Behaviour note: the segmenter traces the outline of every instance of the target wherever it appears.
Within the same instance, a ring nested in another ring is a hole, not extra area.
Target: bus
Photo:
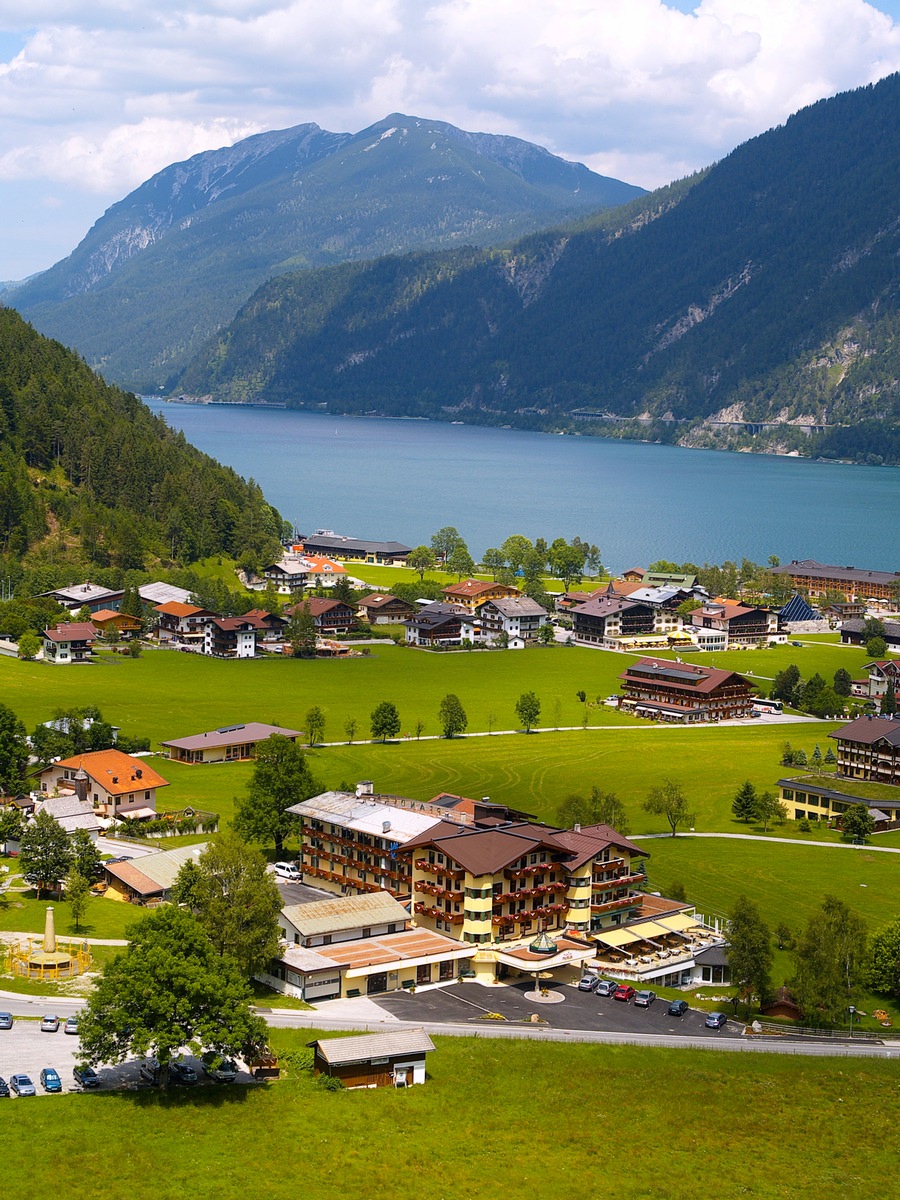
[[[777,699],[755,698],[752,703],[752,712],[755,714],[779,714],[783,713],[783,701]]]

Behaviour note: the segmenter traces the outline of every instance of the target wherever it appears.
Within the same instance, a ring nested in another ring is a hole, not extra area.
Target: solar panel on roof
[[[221,733],[226,733],[240,730],[246,728],[245,724],[242,723],[229,726],[217,728],[216,732]]]

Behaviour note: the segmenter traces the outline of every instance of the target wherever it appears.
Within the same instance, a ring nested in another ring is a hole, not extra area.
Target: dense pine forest
[[[15,311],[0,308],[0,577],[15,586],[27,571],[32,592],[75,577],[85,570],[123,573],[186,565],[212,553],[266,555],[277,547],[283,524],[258,487],[192,447],[134,396],[103,383],[74,353],[36,333]]]

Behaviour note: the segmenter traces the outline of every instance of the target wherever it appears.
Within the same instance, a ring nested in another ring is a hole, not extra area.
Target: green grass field
[[[28,1194],[40,1200],[63,1191],[70,1200],[95,1200],[99,1190],[134,1200],[180,1200],[184,1196],[233,1200],[255,1193],[277,1200],[308,1193],[324,1200],[397,1196],[507,1198],[511,1191],[570,1194],[587,1183],[634,1200],[692,1200],[699,1195],[768,1199],[807,1196],[828,1200],[891,1195],[897,1080],[893,1063],[615,1047],[438,1038],[425,1087],[325,1093],[301,1070],[270,1086],[176,1089],[166,1096],[150,1093],[69,1095],[4,1106],[4,1156],[27,1181]],[[313,1031],[275,1031],[272,1037],[279,1052],[302,1050]],[[848,1123],[865,1129],[865,1152],[848,1153]]]

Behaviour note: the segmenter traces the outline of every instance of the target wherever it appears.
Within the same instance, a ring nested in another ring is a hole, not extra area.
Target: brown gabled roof
[[[544,849],[558,855],[565,855],[568,849],[557,837],[558,830],[525,822],[490,828],[471,828],[442,821],[405,844],[405,849],[432,847],[448,856],[473,875],[493,874],[525,855]]]
[[[358,607],[375,608],[380,608],[391,603],[399,603],[409,608],[414,607],[407,602],[388,593],[372,593],[355,602]]]
[[[314,618],[339,608],[345,608],[352,616],[352,608],[341,600],[323,597],[309,596],[284,611],[293,614],[300,610],[303,605],[308,605],[310,613]]]
[[[154,606],[154,611],[165,615],[169,615],[180,618],[206,614],[208,610],[202,608],[191,604],[184,603],[177,601],[168,601],[161,604]]]
[[[85,641],[91,642],[96,640],[97,630],[91,622],[76,622],[72,623],[62,623],[44,630],[44,636],[54,642]]]
[[[568,848],[574,857],[567,859],[566,866],[577,867],[594,858],[608,846],[626,850],[630,853],[644,857],[649,857],[648,852],[630,841],[606,823],[587,826],[582,826],[580,830],[562,830],[556,834],[556,838]]]
[[[575,607],[572,611],[578,614],[601,617],[607,617],[615,613],[623,612],[638,607],[647,608],[651,607],[643,602],[630,601],[617,595],[610,595],[604,592],[594,594],[591,599],[584,603]]]
[[[722,669],[670,661],[665,658],[647,658],[637,661],[617,677],[627,682],[644,684],[656,682],[680,692],[695,694],[709,694],[725,683],[732,681],[751,683],[738,673]]]
[[[162,894],[164,890],[163,886],[142,873],[132,862],[104,863],[105,871],[140,895],[145,896]]]
[[[458,583],[446,586],[443,590],[444,594],[466,597],[478,596],[498,588],[516,595],[520,594],[518,589],[509,585],[500,584],[495,581],[486,581],[474,579],[468,579]]]
[[[837,740],[869,745],[884,740],[892,746],[900,746],[900,720],[895,720],[888,717],[862,716],[848,723],[827,736]]]

